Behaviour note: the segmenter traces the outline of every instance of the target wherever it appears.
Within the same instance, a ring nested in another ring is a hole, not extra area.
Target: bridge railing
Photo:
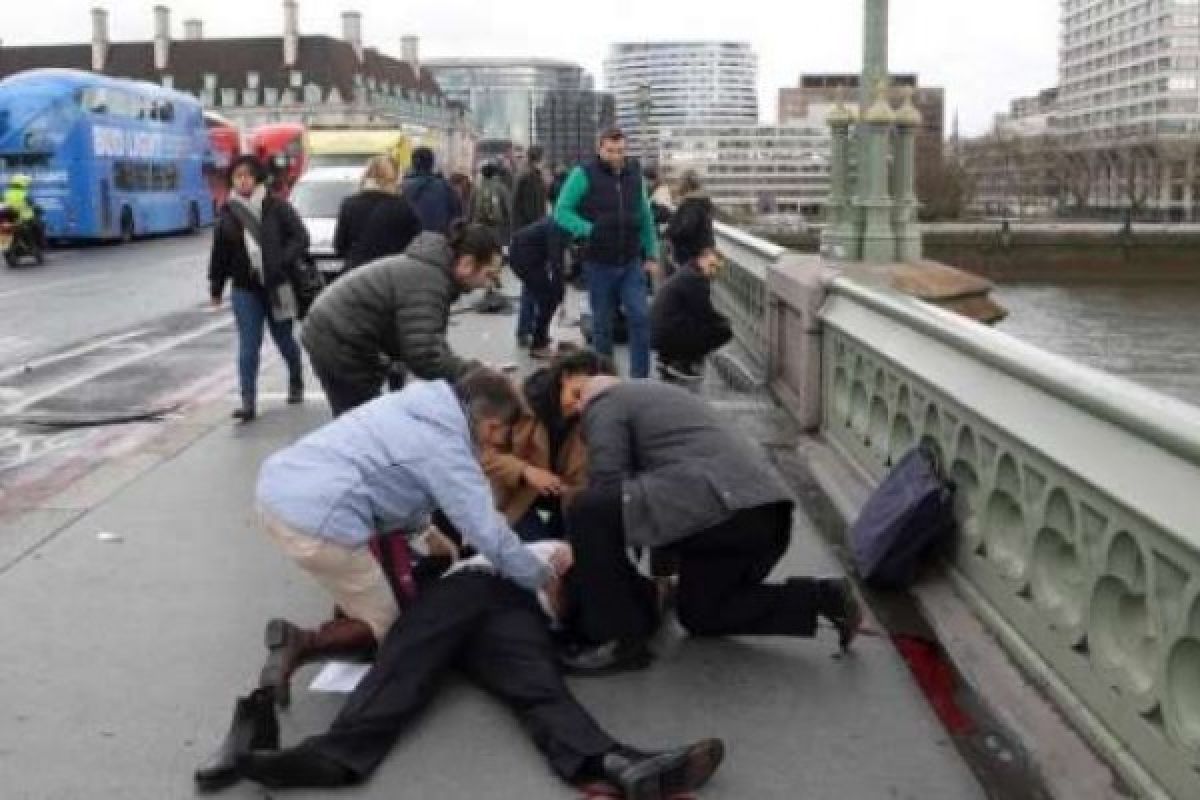
[[[767,271],[788,251],[763,239],[751,235],[731,226],[718,223],[716,227],[721,252],[725,259],[725,267],[714,284],[714,305],[729,317],[735,340],[739,346],[753,380],[761,382],[767,372],[767,355],[769,348],[767,314]]]
[[[752,327],[769,383],[788,397],[817,394],[811,426],[862,472],[879,481],[899,456],[921,441],[938,451],[957,490],[960,541],[948,570],[957,588],[1033,681],[1043,688],[1141,796],[1200,797],[1200,410],[1041,350],[995,330],[884,288],[874,287],[793,257],[774,255],[757,296],[745,286],[725,295],[745,319],[761,313],[767,329]],[[787,284],[807,286],[807,305],[777,288]],[[788,365],[807,349],[814,364],[806,370]],[[810,337],[805,345],[770,340],[798,334]]]

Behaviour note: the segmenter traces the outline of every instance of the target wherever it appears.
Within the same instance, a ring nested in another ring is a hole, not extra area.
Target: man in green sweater
[[[639,164],[626,158],[626,139],[619,129],[613,128],[602,133],[596,160],[573,169],[559,196],[554,214],[556,222],[578,239],[586,239],[584,266],[593,321],[593,347],[598,352],[611,357],[613,349],[613,318],[619,304],[626,314],[630,341],[631,377],[644,378],[649,376],[650,346],[647,294],[648,275],[657,271],[658,245],[653,216]]]

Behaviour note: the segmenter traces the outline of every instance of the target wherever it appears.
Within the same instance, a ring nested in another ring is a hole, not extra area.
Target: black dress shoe
[[[716,739],[706,739],[688,746],[654,754],[635,754],[627,750],[618,750],[605,755],[603,761],[604,779],[621,790],[625,800],[666,800],[679,794],[695,791],[707,783],[720,765],[724,755],[723,741]]]
[[[819,580],[817,587],[818,610],[834,627],[838,633],[840,649],[844,652],[848,652],[853,641],[861,629],[863,620],[863,612],[850,580],[845,578]]]
[[[279,729],[274,710],[274,701],[269,690],[259,688],[247,696],[237,700],[231,726],[221,744],[213,755],[195,771],[194,778],[200,792],[214,792],[228,787],[237,782],[240,776],[237,769],[238,758],[253,749],[264,750],[278,749],[279,743]]]
[[[606,675],[644,669],[649,666],[653,657],[645,642],[614,640],[604,644],[593,646],[576,646],[559,653],[560,665],[568,672],[577,675]]]
[[[358,776],[347,767],[321,754],[314,749],[303,744],[297,747],[280,751],[252,751],[241,756],[238,762],[238,769],[242,776],[269,788],[333,788],[353,785],[359,782]]]

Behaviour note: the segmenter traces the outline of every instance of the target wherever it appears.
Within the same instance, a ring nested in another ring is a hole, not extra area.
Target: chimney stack
[[[299,36],[298,13],[298,6],[295,0],[284,0],[284,63],[287,68],[294,68],[298,62]]]
[[[343,37],[353,48],[360,64],[363,60],[362,25],[362,13],[355,11],[347,11],[342,13],[343,25]]]
[[[107,61],[109,44],[108,31],[108,12],[102,8],[92,8],[92,15],[93,30],[92,39],[92,70],[99,73],[104,71]]]
[[[158,5],[154,7],[155,29],[153,48],[154,52],[154,64],[156,71],[162,72],[167,69],[169,61],[170,35],[170,11],[165,5]]]
[[[184,22],[185,40],[190,41],[198,41],[203,39],[203,24],[202,20],[196,19],[189,19]]]
[[[418,36],[408,35],[401,38],[401,44],[402,60],[412,68],[418,79],[420,78],[419,43]]]

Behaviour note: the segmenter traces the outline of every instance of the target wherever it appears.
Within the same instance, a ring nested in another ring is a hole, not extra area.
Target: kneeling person
[[[711,296],[711,283],[721,267],[721,259],[715,247],[708,247],[674,274],[656,295],[651,312],[652,342],[667,377],[692,378],[702,372],[703,361],[710,354],[730,341],[732,333],[728,319],[714,308]]]
[[[256,493],[265,529],[277,545],[328,591],[347,618],[336,619],[312,634],[279,619],[270,622],[267,635],[271,654],[263,671],[262,685],[273,687],[282,704],[286,704],[290,674],[312,658],[380,642],[398,615],[397,601],[385,575],[367,546],[375,534],[402,531],[412,536],[424,532],[434,511],[441,511],[472,547],[489,558],[500,573],[526,589],[538,589],[553,577],[553,567],[523,544],[498,512],[476,453],[476,442],[503,443],[521,408],[521,400],[506,375],[480,368],[453,385],[440,381],[414,384],[400,392],[386,395],[337,419],[267,460],[262,469]]]

